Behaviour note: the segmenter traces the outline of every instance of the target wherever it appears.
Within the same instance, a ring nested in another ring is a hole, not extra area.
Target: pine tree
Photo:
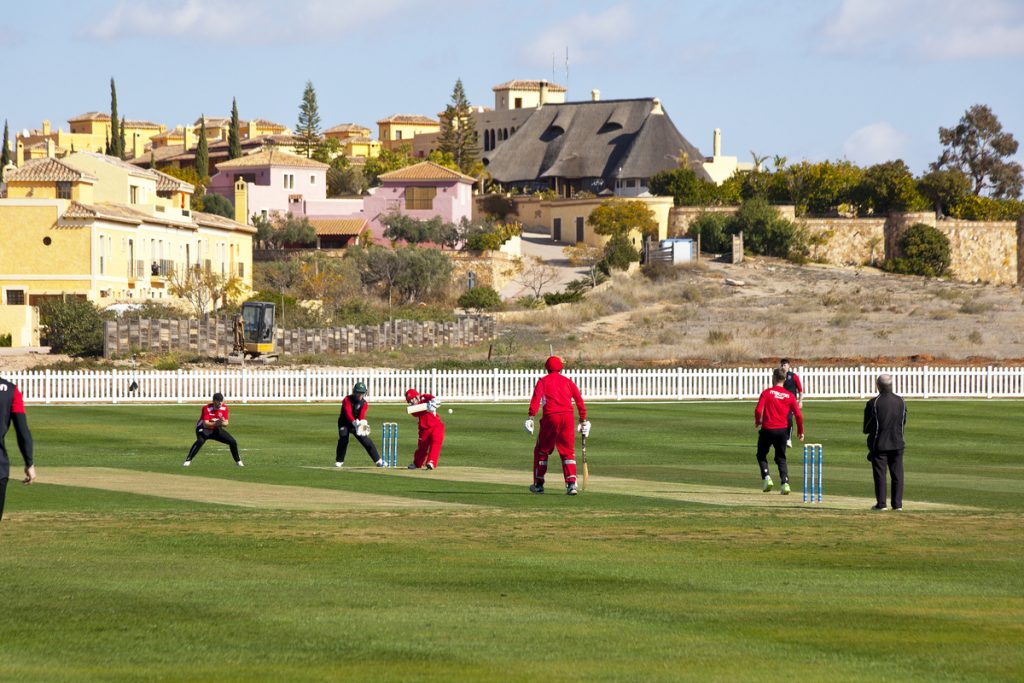
[[[307,81],[300,106],[295,135],[296,139],[296,149],[308,158],[312,157],[320,143],[320,118],[315,90],[311,81]]]
[[[121,117],[121,123],[119,129],[119,135],[120,157],[122,159],[126,158],[127,152],[126,138],[125,129],[125,118]]]
[[[230,127],[229,128],[229,146],[228,155],[229,159],[235,159],[242,156],[240,137],[240,132],[239,119],[236,99],[233,98]]]
[[[461,79],[457,79],[452,95],[452,103],[447,106],[441,118],[441,130],[438,147],[441,152],[450,154],[461,171],[468,174],[472,171],[478,160],[478,137]]]
[[[2,153],[0,156],[0,168],[6,167],[7,165],[11,163],[11,157],[9,147],[9,130],[6,118],[3,132]]]
[[[122,158],[124,153],[123,146],[123,138],[118,129],[120,122],[117,106],[117,98],[115,81],[112,77],[110,82],[111,90],[110,134],[107,153],[112,156]]]
[[[201,120],[198,143],[196,148],[195,161],[195,167],[197,174],[201,179],[207,177],[209,172],[209,161],[208,144],[206,134],[205,115],[201,115]]]

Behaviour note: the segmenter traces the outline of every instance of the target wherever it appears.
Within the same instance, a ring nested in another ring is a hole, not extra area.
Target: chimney
[[[713,157],[717,157],[721,156],[721,128],[715,128],[713,132]]]
[[[47,137],[45,140],[45,154],[46,158],[51,158],[51,159],[55,157],[55,147],[54,142],[52,138]]]
[[[244,178],[239,175],[234,184],[234,218],[236,222],[244,224],[249,224],[247,200],[247,184]]]
[[[138,130],[134,130],[132,134],[132,158],[135,158],[141,155],[144,151],[145,144],[144,143],[142,133]]]
[[[592,89],[591,93],[592,101],[598,101],[600,100],[600,96],[601,94],[599,89]]]
[[[19,168],[23,166],[25,161],[25,156],[24,141],[19,138],[16,142],[16,163]]]
[[[660,98],[655,97],[652,101],[652,108],[650,113],[653,114],[663,115],[664,113],[661,103]]]
[[[184,150],[187,152],[193,145],[194,132],[192,130],[190,126],[186,125],[183,128],[183,138]]]
[[[51,125],[49,120],[42,120],[42,135],[46,136],[50,135],[51,131]]]
[[[545,80],[541,80],[539,83],[539,106],[542,106],[546,103],[548,94],[548,82]]]

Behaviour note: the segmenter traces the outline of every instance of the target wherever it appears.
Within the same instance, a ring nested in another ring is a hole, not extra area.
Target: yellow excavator
[[[275,304],[267,302],[251,301],[242,304],[240,318],[240,323],[236,323],[241,329],[241,349],[239,349],[238,339],[239,331],[236,326],[236,341],[235,350],[226,358],[229,364],[242,364],[246,357],[264,364],[274,362],[278,357],[276,349]]]

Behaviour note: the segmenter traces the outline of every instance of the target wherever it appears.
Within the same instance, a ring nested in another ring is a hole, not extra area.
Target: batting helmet
[[[405,397],[406,401],[410,401],[418,397],[419,393],[415,389],[409,388],[405,393]]]
[[[549,372],[555,372],[559,371],[563,369],[563,362],[559,357],[555,356],[551,356],[546,360],[545,365],[545,369]]]

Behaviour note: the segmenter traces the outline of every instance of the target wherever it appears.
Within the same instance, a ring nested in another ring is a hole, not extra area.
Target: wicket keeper
[[[335,467],[340,469],[344,465],[350,434],[354,434],[358,442],[362,445],[377,467],[387,467],[386,463],[381,457],[370,435],[369,425],[365,418],[368,406],[365,396],[367,392],[366,385],[362,382],[357,382],[354,386],[351,394],[343,399],[338,420],[338,432],[339,436],[336,451]]]
[[[18,446],[24,461],[24,484],[30,484],[37,478],[33,460],[33,443],[26,419],[22,394],[16,385],[0,377],[0,521],[3,517],[6,491],[8,481],[10,464],[4,441],[10,425],[14,424]]]
[[[429,470],[433,470],[437,468],[440,451],[444,440],[445,426],[437,414],[437,409],[440,405],[440,400],[430,394],[421,394],[411,387],[405,393],[406,402],[411,406],[425,404],[426,409],[413,414],[418,420],[418,442],[413,461],[408,465],[408,469],[417,469],[425,467]]]
[[[214,440],[228,445],[236,466],[245,467],[240,457],[236,440],[229,434],[225,428],[229,423],[229,409],[223,402],[224,398],[222,393],[218,392],[213,395],[211,403],[203,407],[200,418],[195,425],[196,440],[192,446],[183,464],[184,467],[190,467],[192,461],[207,440]]]
[[[561,460],[567,495],[578,495],[574,446],[573,402],[579,417],[578,431],[585,436],[589,436],[590,422],[586,420],[586,408],[579,389],[572,380],[561,374],[563,363],[559,357],[551,356],[545,361],[545,368],[548,374],[537,382],[530,404],[524,427],[530,434],[534,433],[534,416],[543,405],[543,413],[534,450],[534,481],[529,490],[538,494],[543,494],[548,458],[557,447]]]

